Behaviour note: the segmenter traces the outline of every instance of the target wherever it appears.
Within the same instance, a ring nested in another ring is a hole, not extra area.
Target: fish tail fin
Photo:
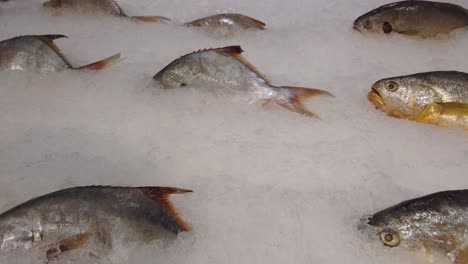
[[[120,60],[120,53],[119,53],[99,61],[83,66],[74,69],[80,69],[94,71],[102,70],[103,69],[110,65],[115,63]]]
[[[314,96],[323,95],[333,96],[332,94],[326,91],[318,89],[311,88],[297,87],[283,86],[279,88],[288,89],[291,94],[289,100],[285,101],[276,101],[279,105],[284,107],[289,110],[295,112],[311,117],[319,118],[316,114],[307,109],[304,105],[304,101],[309,98]]]
[[[159,16],[132,16],[129,18],[139,21],[145,22],[149,22],[162,23],[160,22],[166,23],[171,21],[171,19],[165,17]]]
[[[172,187],[156,187],[149,186],[145,187],[138,187],[137,189],[141,191],[146,197],[155,202],[160,206],[165,213],[165,216],[161,222],[164,227],[170,230],[175,233],[186,231],[190,231],[191,229],[190,225],[185,222],[176,210],[173,205],[169,199],[169,195],[174,194],[180,194],[185,193],[192,192],[192,190],[183,189]]]

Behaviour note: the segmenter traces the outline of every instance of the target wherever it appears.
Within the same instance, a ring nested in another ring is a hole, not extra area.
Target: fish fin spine
[[[236,46],[229,46],[221,48],[209,49],[203,51],[210,51],[210,50],[218,52],[227,54],[237,59],[238,60],[252,71],[262,78],[267,83],[271,82],[264,74],[260,72],[257,68],[241,55],[243,51],[239,45],[234,45]]]
[[[134,20],[145,22],[151,22],[158,23],[165,22],[169,22],[172,20],[170,19],[165,17],[159,16],[131,16],[130,18]]]
[[[152,187],[149,186],[145,187],[137,187],[141,192],[151,200],[157,203],[164,211],[168,215],[173,218],[182,229],[184,231],[190,231],[191,229],[190,225],[184,221],[175,208],[172,203],[169,199],[169,195],[174,194],[180,194],[185,193],[192,192],[192,190],[183,189],[172,187]]]
[[[304,101],[309,98],[315,96],[322,95],[333,96],[332,94],[326,91],[318,89],[301,87],[281,86],[280,88],[288,89],[291,94],[291,96],[287,102],[283,101],[277,101],[277,104],[289,110],[302,114],[306,116],[318,118],[316,114],[309,110],[304,106]]]
[[[46,35],[36,35],[35,37],[43,42],[57,54],[65,63],[69,68],[73,68],[71,64],[62,52],[54,42],[54,40],[61,38],[69,38],[65,35],[59,34],[50,34]]]
[[[110,65],[115,63],[120,60],[120,53],[119,53],[105,59],[86,65],[76,68],[73,69],[77,69],[84,70],[95,71],[102,70]]]

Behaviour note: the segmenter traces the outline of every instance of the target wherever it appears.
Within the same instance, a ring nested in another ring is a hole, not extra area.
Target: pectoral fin
[[[85,244],[90,236],[90,234],[88,233],[82,233],[84,234],[80,234],[66,238],[58,242],[58,244],[48,250],[47,250],[46,254],[47,260],[51,260],[55,258],[64,252],[80,248]]]
[[[458,103],[433,103],[435,104],[428,105],[414,121],[433,124],[444,127],[461,126],[468,130],[468,104]]]

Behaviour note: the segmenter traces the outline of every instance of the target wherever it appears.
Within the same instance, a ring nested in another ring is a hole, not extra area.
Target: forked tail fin
[[[290,110],[307,116],[312,117],[319,118],[316,114],[307,109],[304,105],[304,101],[309,98],[315,96],[320,95],[324,95],[333,96],[332,94],[326,91],[312,88],[296,87],[283,86],[279,88],[289,89],[291,96],[288,101],[277,101],[278,104]]]
[[[166,23],[171,21],[171,19],[165,17],[159,16],[133,16],[129,18],[139,21],[147,22],[162,23]]]
[[[116,62],[120,60],[120,53],[107,58],[90,64],[76,68],[75,69],[85,70],[96,71],[101,70]]]
[[[189,190],[172,187],[138,187],[138,189],[150,199],[158,204],[164,212],[166,217],[162,218],[161,224],[166,228],[170,230],[175,233],[186,231],[190,231],[191,228],[180,216],[169,199],[169,195],[174,194],[179,194],[191,192],[193,191]]]

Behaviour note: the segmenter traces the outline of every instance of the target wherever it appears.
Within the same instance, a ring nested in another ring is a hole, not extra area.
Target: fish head
[[[462,244],[465,239],[465,233],[466,227],[464,217],[465,213],[463,207],[458,208],[453,204],[457,197],[452,196],[447,199],[443,196],[428,196],[405,201],[380,211],[366,218],[367,222],[367,229],[374,237],[377,237],[384,246],[393,247],[401,246],[411,250],[417,250],[423,253],[433,253],[438,252],[444,255],[455,250]]]
[[[31,248],[34,242],[38,240],[38,236],[34,234],[34,230],[27,225],[23,225],[21,220],[14,225],[2,226],[0,228],[0,250],[7,250],[21,248]]]
[[[156,81],[160,84],[162,88],[167,89],[179,87],[184,87],[190,85],[196,74],[190,65],[183,57],[173,61],[168,65],[156,74],[153,78]]]
[[[377,33],[383,33],[388,34],[394,31],[394,28],[398,18],[398,13],[393,10],[380,9],[376,9],[365,14],[359,17],[354,21],[353,26],[354,29],[360,32]]]
[[[388,208],[368,217],[367,222],[368,226],[372,232],[372,234],[377,236],[384,246],[393,247],[401,246],[412,249],[420,248],[424,248],[423,241],[427,240],[421,237],[425,234],[424,230],[420,230],[422,227],[420,218],[418,221],[418,212],[411,211],[406,207],[397,206]]]
[[[439,100],[439,97],[436,91],[428,84],[422,80],[411,76],[404,76],[400,77],[397,77],[382,79],[373,84],[368,96],[369,101],[374,104],[376,108],[386,112],[388,115],[399,118],[414,119],[423,111],[425,107]]]

